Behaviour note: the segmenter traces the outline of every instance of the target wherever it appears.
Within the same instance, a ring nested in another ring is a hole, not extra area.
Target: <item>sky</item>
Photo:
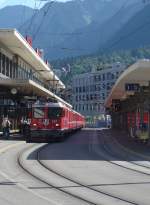
[[[41,7],[47,2],[49,1],[45,1],[41,0],[44,2],[42,3],[38,0],[4,0],[0,0],[0,8],[2,8],[9,5],[21,5],[19,4],[24,5],[26,5],[34,8],[35,6],[35,1],[36,1],[37,6],[38,8],[40,4],[41,6]],[[70,0],[58,0],[56,1],[65,2]]]

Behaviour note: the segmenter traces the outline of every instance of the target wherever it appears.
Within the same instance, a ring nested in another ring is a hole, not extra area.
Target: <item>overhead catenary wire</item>
[[[25,35],[26,34],[30,31],[31,25],[32,25],[36,15],[37,11],[37,4],[36,0],[34,0],[35,4],[34,2],[34,12],[32,16],[29,24],[25,31]]]
[[[48,6],[45,10],[43,14],[43,16],[39,25],[33,35],[33,40],[34,42],[36,38],[38,33],[39,33],[40,30],[46,16],[49,11],[49,10],[52,6],[54,2],[55,4],[55,0],[54,1],[50,1]]]
[[[136,30],[132,31],[129,33],[123,36],[122,36],[117,40],[111,43],[112,44],[108,47],[106,49],[105,47],[103,51],[107,49],[110,49],[116,45],[121,41],[124,40],[135,33],[139,30],[146,26],[148,22],[147,22],[145,26],[145,24],[140,26],[141,27],[134,29]],[[38,34],[43,23],[44,19],[46,16],[51,6],[55,1],[51,1],[49,5],[45,11],[44,11],[42,19],[38,27],[34,33],[33,36],[33,40],[35,40],[37,36],[37,34]],[[59,35],[69,36],[72,35],[70,36],[77,35],[83,35],[87,34],[84,32],[66,33],[68,32],[64,33],[55,33],[45,32],[45,34],[50,35],[56,35],[54,36]],[[50,47],[44,47],[47,48],[51,48],[69,51],[80,51],[82,50],[83,51],[88,49],[81,49],[83,48],[78,49],[74,48],[60,47],[52,47],[48,46]],[[119,9],[111,18],[112,18],[117,15],[125,8],[127,1],[124,2],[124,3]],[[29,23],[32,25],[33,20]],[[96,32],[96,30],[92,30],[94,31],[89,31],[92,32]],[[35,18],[35,13],[34,16],[33,18]]]
[[[57,33],[53,32],[37,32],[43,35],[59,36],[72,36],[85,35],[89,35],[89,33],[93,33],[98,31],[96,28],[95,30],[91,30],[87,32],[61,32]],[[124,9],[127,3],[127,1],[125,0],[123,4],[123,6],[122,4],[120,8],[119,6],[119,8],[111,18],[112,18],[119,14],[122,10],[123,9]]]
[[[34,12],[32,16],[31,15],[30,21],[26,29],[25,30],[25,34],[27,35],[30,31],[31,26],[32,26],[35,19],[38,14],[39,14],[41,5],[42,5],[42,1],[39,2],[39,5],[37,5],[37,0],[33,0],[35,1],[34,6],[34,10],[33,8]],[[27,24],[26,20],[24,23],[19,26],[19,30]]]
[[[140,31],[147,26],[150,25],[150,21],[148,21],[143,24],[139,26],[133,30],[131,31],[127,34],[122,36],[118,39],[110,44],[108,47],[104,48],[106,50],[107,49],[111,49],[121,42],[122,41],[129,38],[130,37]]]
[[[21,24],[22,26],[23,22],[25,22],[26,13],[25,15],[26,11],[26,7],[25,4],[27,0],[24,0],[23,7],[22,15],[21,20]]]
[[[73,33],[75,32],[69,33],[70,32],[62,33],[57,33],[43,32],[43,34],[52,35],[56,36],[57,35],[71,36],[86,35],[87,33],[87,32],[77,32]],[[87,51],[87,49],[83,48],[75,48],[59,47],[43,47],[47,49],[49,48],[62,50],[75,52],[80,51]],[[51,1],[51,3],[47,9],[44,13],[43,18],[41,21],[41,22],[38,27],[35,33],[35,35],[33,35],[33,41],[34,41],[36,37],[39,32],[44,20],[44,19],[48,12],[50,7],[52,6],[50,5],[55,2],[56,1]],[[125,0],[123,4],[123,6],[122,4],[120,8],[119,6],[119,8],[111,18],[112,18],[120,13],[122,10],[123,9],[125,8],[127,2],[125,1],[127,0]],[[93,30],[89,32],[88,32],[88,34],[94,32],[98,31],[97,30]]]

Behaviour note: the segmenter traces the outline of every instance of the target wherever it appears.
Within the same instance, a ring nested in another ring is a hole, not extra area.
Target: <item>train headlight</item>
[[[34,122],[33,126],[37,126],[36,122],[35,124]]]
[[[56,124],[56,127],[60,126],[58,125],[60,124]]]

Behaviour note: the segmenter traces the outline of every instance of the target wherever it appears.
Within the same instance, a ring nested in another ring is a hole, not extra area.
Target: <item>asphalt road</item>
[[[126,205],[130,204],[141,205],[150,205],[150,162],[144,159],[144,156],[137,154],[131,150],[128,149],[128,145],[126,142],[125,147],[121,145],[117,141],[113,136],[109,130],[85,129],[74,134],[63,142],[59,143],[41,144],[26,144],[24,141],[14,140],[5,141],[0,139],[0,205],[31,205],[35,204],[40,205],[85,205],[89,204],[102,205]]]

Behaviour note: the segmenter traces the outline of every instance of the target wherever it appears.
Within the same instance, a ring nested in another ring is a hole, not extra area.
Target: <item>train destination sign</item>
[[[140,87],[140,85],[136,83],[126,83],[125,86],[125,91],[139,91]]]

